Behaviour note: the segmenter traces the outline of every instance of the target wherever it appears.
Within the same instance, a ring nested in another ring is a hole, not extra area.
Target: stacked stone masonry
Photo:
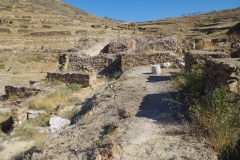
[[[148,54],[144,53],[140,54],[101,54],[97,56],[91,57],[87,57],[79,56],[79,55],[75,53],[71,55],[70,56],[69,65],[70,65],[72,69],[76,71],[81,70],[85,70],[89,67],[93,68],[93,70],[99,73],[103,73],[107,72],[109,73],[113,73],[120,70],[125,71],[129,69],[134,67],[143,65],[160,64],[166,62],[172,62],[176,60],[176,57],[170,53],[154,53]]]
[[[214,59],[207,59],[204,68],[204,77],[206,81],[206,87],[207,91],[212,91],[217,88],[219,88],[223,86],[227,86],[231,92],[239,93],[240,91],[240,59],[238,58],[218,58]]]
[[[66,70],[68,66],[69,60],[68,55],[66,54],[61,54],[59,58],[59,64],[61,65],[59,69],[62,70]]]
[[[192,51],[185,53],[185,69],[188,70],[200,68],[203,68],[204,65],[206,60],[209,58],[229,58],[230,56],[229,54],[222,52],[214,52],[206,51],[196,50],[192,50]]]
[[[176,58],[175,55],[171,55],[170,53],[159,53],[147,54],[144,53],[140,54],[123,54],[121,58],[121,65],[122,71],[125,71],[137,66],[149,65],[160,64],[164,63],[165,62],[175,62]]]
[[[47,77],[46,78],[50,80],[53,79],[55,79],[68,84],[78,84],[84,86],[82,87],[87,87],[91,85],[95,82],[96,78],[96,75],[94,74],[89,74],[73,73],[59,73],[55,72],[57,73],[47,73]]]
[[[92,68],[94,71],[99,73],[110,72],[114,73],[115,71],[120,70],[121,64],[121,58],[120,54],[101,54],[96,56],[90,57],[84,57],[77,53],[74,53],[69,56],[69,65],[70,65],[72,70],[76,71],[83,70],[89,70],[89,68]]]
[[[26,101],[25,103],[21,103],[14,106],[12,110],[12,116],[13,124],[13,128],[15,128],[19,126],[25,121],[27,120],[27,111],[29,108],[28,104]]]
[[[37,88],[21,87],[9,86],[5,86],[5,90],[7,98],[28,98],[32,96],[37,95],[41,90]]]

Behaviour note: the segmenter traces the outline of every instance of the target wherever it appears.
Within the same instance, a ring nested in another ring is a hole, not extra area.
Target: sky
[[[235,8],[240,7],[240,0],[61,0],[64,2],[72,5],[82,10],[100,17],[107,17],[125,21],[140,22],[144,21],[148,21],[162,19],[172,17],[179,17],[183,15],[183,14],[187,15],[190,13],[201,12],[207,12],[217,10],[221,10]]]

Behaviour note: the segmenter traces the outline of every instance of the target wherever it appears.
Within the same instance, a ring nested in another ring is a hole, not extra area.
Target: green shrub
[[[66,89],[69,89],[73,91],[71,92],[75,92],[80,90],[81,88],[81,86],[76,84],[72,84],[66,87]]]
[[[0,69],[5,69],[5,65],[4,64],[0,64]]]
[[[81,52],[81,55],[85,57],[88,55],[84,52]]]
[[[228,92],[226,88],[220,88],[222,89],[217,89],[213,92],[204,96],[196,102],[196,104],[191,108],[194,114],[197,121],[204,131],[202,132],[207,134],[208,143],[217,151],[222,152],[226,149],[230,147],[231,149],[235,147],[240,135],[240,100],[239,95]]]
[[[206,25],[202,22],[201,22],[197,25],[200,27],[204,27]]]
[[[198,97],[204,94],[205,90],[205,84],[203,76],[202,71],[198,70],[199,71],[193,71],[181,70],[179,74],[175,79],[175,83],[178,89],[184,92],[186,92],[195,95],[197,97]]]
[[[115,79],[119,79],[120,78],[122,74],[121,71],[116,72],[114,73],[114,77]]]
[[[14,7],[10,4],[6,5],[6,8],[12,9]]]
[[[205,93],[205,85],[201,71],[191,71],[182,70],[177,78],[174,79],[176,85],[178,89],[187,94],[183,94],[185,95],[184,102],[179,102],[179,99],[170,101],[178,105],[187,104],[190,106],[191,115],[193,127],[193,132],[198,135],[204,136],[206,139],[208,144],[221,154],[225,159],[231,159],[232,157],[236,157],[240,158],[240,150],[238,150],[240,143],[240,95],[233,93],[229,92],[226,88],[222,87],[210,93]]]

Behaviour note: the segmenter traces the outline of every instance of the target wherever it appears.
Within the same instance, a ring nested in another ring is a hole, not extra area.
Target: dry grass
[[[218,89],[213,92],[209,93],[204,92],[205,85],[201,72],[191,71],[193,72],[182,71],[175,81],[180,89],[191,96],[185,97],[184,104],[188,104],[191,106],[190,109],[192,112],[192,120],[193,132],[199,136],[202,136],[206,138],[208,145],[212,147],[217,151],[222,154],[229,159],[235,156],[239,158],[240,154],[237,150],[240,132],[239,125],[240,127],[240,95],[238,94],[229,93],[226,88],[222,88]],[[178,98],[175,103],[181,104],[182,102],[179,103]]]
[[[72,90],[70,89],[62,88],[57,90],[53,93],[49,93],[51,94],[47,95],[47,98],[41,99],[43,98],[38,97],[34,99],[30,102],[30,108],[35,109],[46,109],[47,111],[51,111],[59,104],[61,104],[68,101],[72,94]]]

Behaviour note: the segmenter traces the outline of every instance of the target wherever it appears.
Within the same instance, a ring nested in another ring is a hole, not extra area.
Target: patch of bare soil
[[[20,137],[15,137],[4,141],[0,140],[1,144],[0,147],[1,145],[2,150],[0,152],[0,157],[1,157],[0,159],[3,160],[8,160],[12,158],[14,154],[15,155],[18,154],[27,150],[32,146],[34,145],[34,141],[24,141],[20,140]]]
[[[49,135],[37,148],[37,152],[33,154],[33,159],[97,159],[95,160],[106,159],[137,160],[142,159],[146,160],[165,159],[217,159],[217,154],[211,149],[206,146],[203,141],[196,137],[189,135],[186,128],[181,125],[182,120],[178,118],[182,112],[176,108],[171,108],[168,104],[168,102],[163,100],[164,98],[175,97],[177,93],[170,80],[170,76],[179,71],[175,69],[163,69],[161,75],[151,75],[150,70],[151,66],[134,68],[124,73],[119,80],[110,84],[101,91],[94,95],[91,100],[82,107],[80,112],[83,116],[72,128],[66,129],[60,132]]]

